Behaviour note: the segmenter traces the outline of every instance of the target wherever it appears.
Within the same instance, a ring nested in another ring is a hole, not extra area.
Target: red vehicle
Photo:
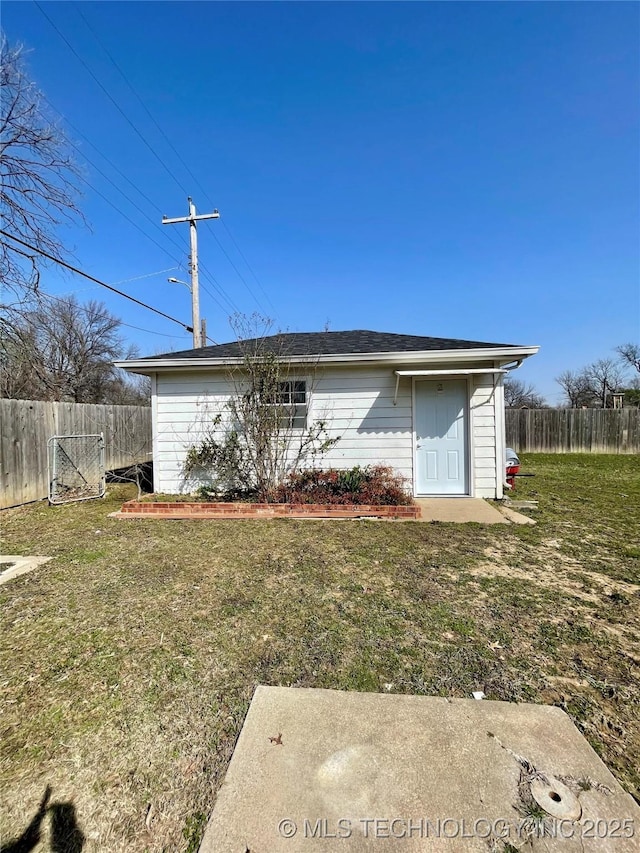
[[[507,484],[511,489],[515,488],[515,477],[519,474],[520,468],[520,459],[512,448],[506,448],[505,453],[505,459],[506,481]]]

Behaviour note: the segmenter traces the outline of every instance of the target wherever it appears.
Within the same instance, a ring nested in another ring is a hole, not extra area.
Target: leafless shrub
[[[286,335],[269,336],[271,321],[254,314],[251,318],[236,316],[232,322],[241,353],[239,363],[229,369],[228,378],[233,391],[222,412],[217,412],[204,438],[188,450],[184,468],[186,477],[202,471],[210,477],[214,489],[225,493],[252,492],[268,502],[285,478],[322,457],[339,439],[329,437],[325,420],[308,420],[308,404],[312,394],[318,367],[317,360],[310,359],[303,367],[292,362],[288,355]]]

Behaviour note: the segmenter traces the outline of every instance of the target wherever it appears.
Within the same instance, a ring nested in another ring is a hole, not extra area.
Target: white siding
[[[504,496],[504,488],[506,479],[505,462],[506,438],[505,413],[504,388],[504,375],[497,375],[495,402],[496,428],[496,490],[495,499],[502,499]]]
[[[156,434],[154,438],[154,491],[173,494],[192,491],[197,484],[185,480],[182,469],[187,450],[201,438],[215,415],[224,411],[224,407],[232,392],[232,387],[222,374],[203,371],[165,374],[157,373],[155,409]]]
[[[324,458],[323,465],[339,468],[350,468],[356,465],[388,464],[405,477],[411,489],[413,472],[412,439],[413,424],[411,402],[411,378],[401,377],[398,389],[397,403],[394,407],[396,377],[392,368],[358,367],[324,369],[315,380],[311,416],[316,420],[326,420],[330,436],[340,439]]]
[[[326,420],[329,436],[340,439],[323,458],[321,464],[325,467],[349,468],[355,465],[389,464],[407,479],[411,489],[413,478],[413,439],[412,378],[400,377],[396,406],[394,400],[396,385],[395,369],[412,369],[410,364],[396,367],[334,367],[322,369],[312,380],[301,369],[300,378],[306,378],[310,389],[309,420]],[[182,468],[187,448],[198,441],[213,417],[224,409],[233,389],[221,372],[176,372],[157,375],[153,405],[155,430],[154,437],[154,487],[158,492],[177,493],[192,490],[196,484],[184,480]],[[496,410],[497,402],[492,375],[475,375],[470,378],[469,428],[471,448],[470,469],[474,496],[495,498],[497,493],[497,425]]]
[[[393,405],[396,377],[391,368],[333,369],[320,372],[313,380],[302,371],[299,378],[306,378],[311,389],[309,412],[310,420],[327,420],[328,436],[340,439],[322,460],[324,467],[350,468],[355,465],[388,464],[412,481],[412,436],[411,381],[405,378],[400,381],[397,405]],[[171,373],[157,376],[155,409],[156,431],[154,450],[155,489],[160,492],[177,493],[192,490],[195,484],[184,480],[182,468],[187,449],[203,435],[207,425],[217,413],[222,412],[232,392],[232,387],[222,373]]]
[[[496,497],[496,421],[494,376],[490,374],[476,374],[471,377],[470,406],[471,450],[471,463],[473,490],[473,496],[492,499]]]

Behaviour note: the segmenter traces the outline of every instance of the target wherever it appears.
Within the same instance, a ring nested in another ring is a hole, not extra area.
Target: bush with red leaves
[[[327,470],[313,469],[304,470],[290,476],[270,496],[270,503],[327,504],[411,505],[413,501],[407,490],[405,479],[388,466],[376,465],[342,470],[331,469]]]

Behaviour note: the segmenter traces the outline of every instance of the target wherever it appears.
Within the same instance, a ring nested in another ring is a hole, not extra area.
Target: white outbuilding
[[[405,477],[414,496],[469,496],[500,500],[503,495],[505,464],[504,376],[538,351],[536,347],[356,330],[280,334],[249,341],[222,344],[117,363],[125,370],[150,376],[152,387],[154,490],[165,494],[191,491],[197,483],[185,479],[183,467],[188,448],[196,444],[214,417],[224,411],[231,396],[237,392],[237,378],[247,354],[259,346],[260,352],[273,352],[288,365],[281,389],[300,429],[318,420],[325,421],[328,437],[339,439],[317,463],[324,468],[350,468],[356,465],[388,465]]]

